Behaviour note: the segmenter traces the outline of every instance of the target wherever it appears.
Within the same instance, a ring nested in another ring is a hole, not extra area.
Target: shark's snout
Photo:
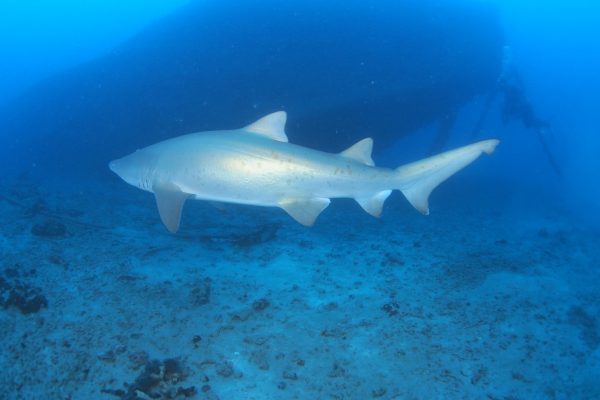
[[[117,175],[122,178],[124,178],[124,174],[127,172],[123,162],[122,163],[122,159],[112,160],[108,165],[109,169]]]
[[[123,179],[127,181],[126,177],[131,174],[127,167],[128,163],[124,161],[125,157],[120,159],[113,160],[108,163],[108,165],[109,169],[117,175]]]
[[[148,154],[145,152],[136,151],[136,152],[121,158],[108,162],[108,168],[126,182],[134,186],[145,189],[148,187],[148,183],[152,180],[149,174],[155,162],[155,158],[152,154]]]
[[[116,160],[112,160],[114,161],[109,162],[108,166],[110,170],[116,173],[117,173],[116,171],[116,167],[117,165]]]

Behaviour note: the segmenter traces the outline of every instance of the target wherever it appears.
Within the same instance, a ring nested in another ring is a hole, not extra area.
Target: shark
[[[372,158],[373,140],[367,137],[339,153],[329,153],[289,143],[285,130],[287,115],[285,111],[276,111],[240,129],[197,132],[169,139],[149,146],[109,163],[109,168],[127,183],[154,194],[161,221],[170,233],[176,233],[180,226],[182,210],[186,201],[192,199],[281,208],[300,224],[311,226],[333,198],[352,198],[368,213],[376,217],[381,215],[384,202],[394,190],[399,190],[414,208],[424,214],[429,214],[429,194],[442,182],[477,159],[482,153],[491,154],[499,143],[496,139],[484,140],[401,166],[395,169],[376,167]]]

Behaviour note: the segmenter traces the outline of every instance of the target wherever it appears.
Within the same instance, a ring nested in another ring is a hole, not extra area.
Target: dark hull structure
[[[257,2],[205,1],[194,2],[150,27],[106,56],[45,80],[0,110],[0,135],[2,160],[13,166],[19,164],[24,168],[34,165],[45,170],[104,171],[108,161],[155,142],[178,135],[196,131],[237,128],[273,111],[288,111],[288,135],[292,142],[328,151],[339,151],[367,135],[375,138],[376,150],[430,122],[445,118],[475,96],[489,92],[500,74],[503,37],[498,15],[490,6],[468,1],[405,1],[391,2],[268,0]]]

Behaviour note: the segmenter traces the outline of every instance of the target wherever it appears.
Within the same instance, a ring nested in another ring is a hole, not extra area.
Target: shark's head
[[[131,154],[122,158],[114,160],[109,163],[109,168],[126,182],[141,189],[151,191],[152,189],[153,175],[152,171],[155,171],[156,157],[143,150],[139,150]]]

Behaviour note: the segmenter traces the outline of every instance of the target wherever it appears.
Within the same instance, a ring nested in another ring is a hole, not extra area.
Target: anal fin
[[[312,198],[310,199],[287,199],[279,202],[279,206],[287,212],[290,216],[303,225],[308,226],[312,226],[319,215],[330,203],[330,199],[326,198]]]
[[[191,195],[181,191],[177,185],[169,182],[155,182],[152,187],[161,220],[168,230],[172,233],[176,233],[179,228],[182,210],[186,199]]]
[[[381,215],[384,202],[388,198],[392,191],[390,190],[385,190],[374,194],[376,195],[366,198],[359,198],[355,199],[357,202],[366,212],[375,217],[379,217]]]

